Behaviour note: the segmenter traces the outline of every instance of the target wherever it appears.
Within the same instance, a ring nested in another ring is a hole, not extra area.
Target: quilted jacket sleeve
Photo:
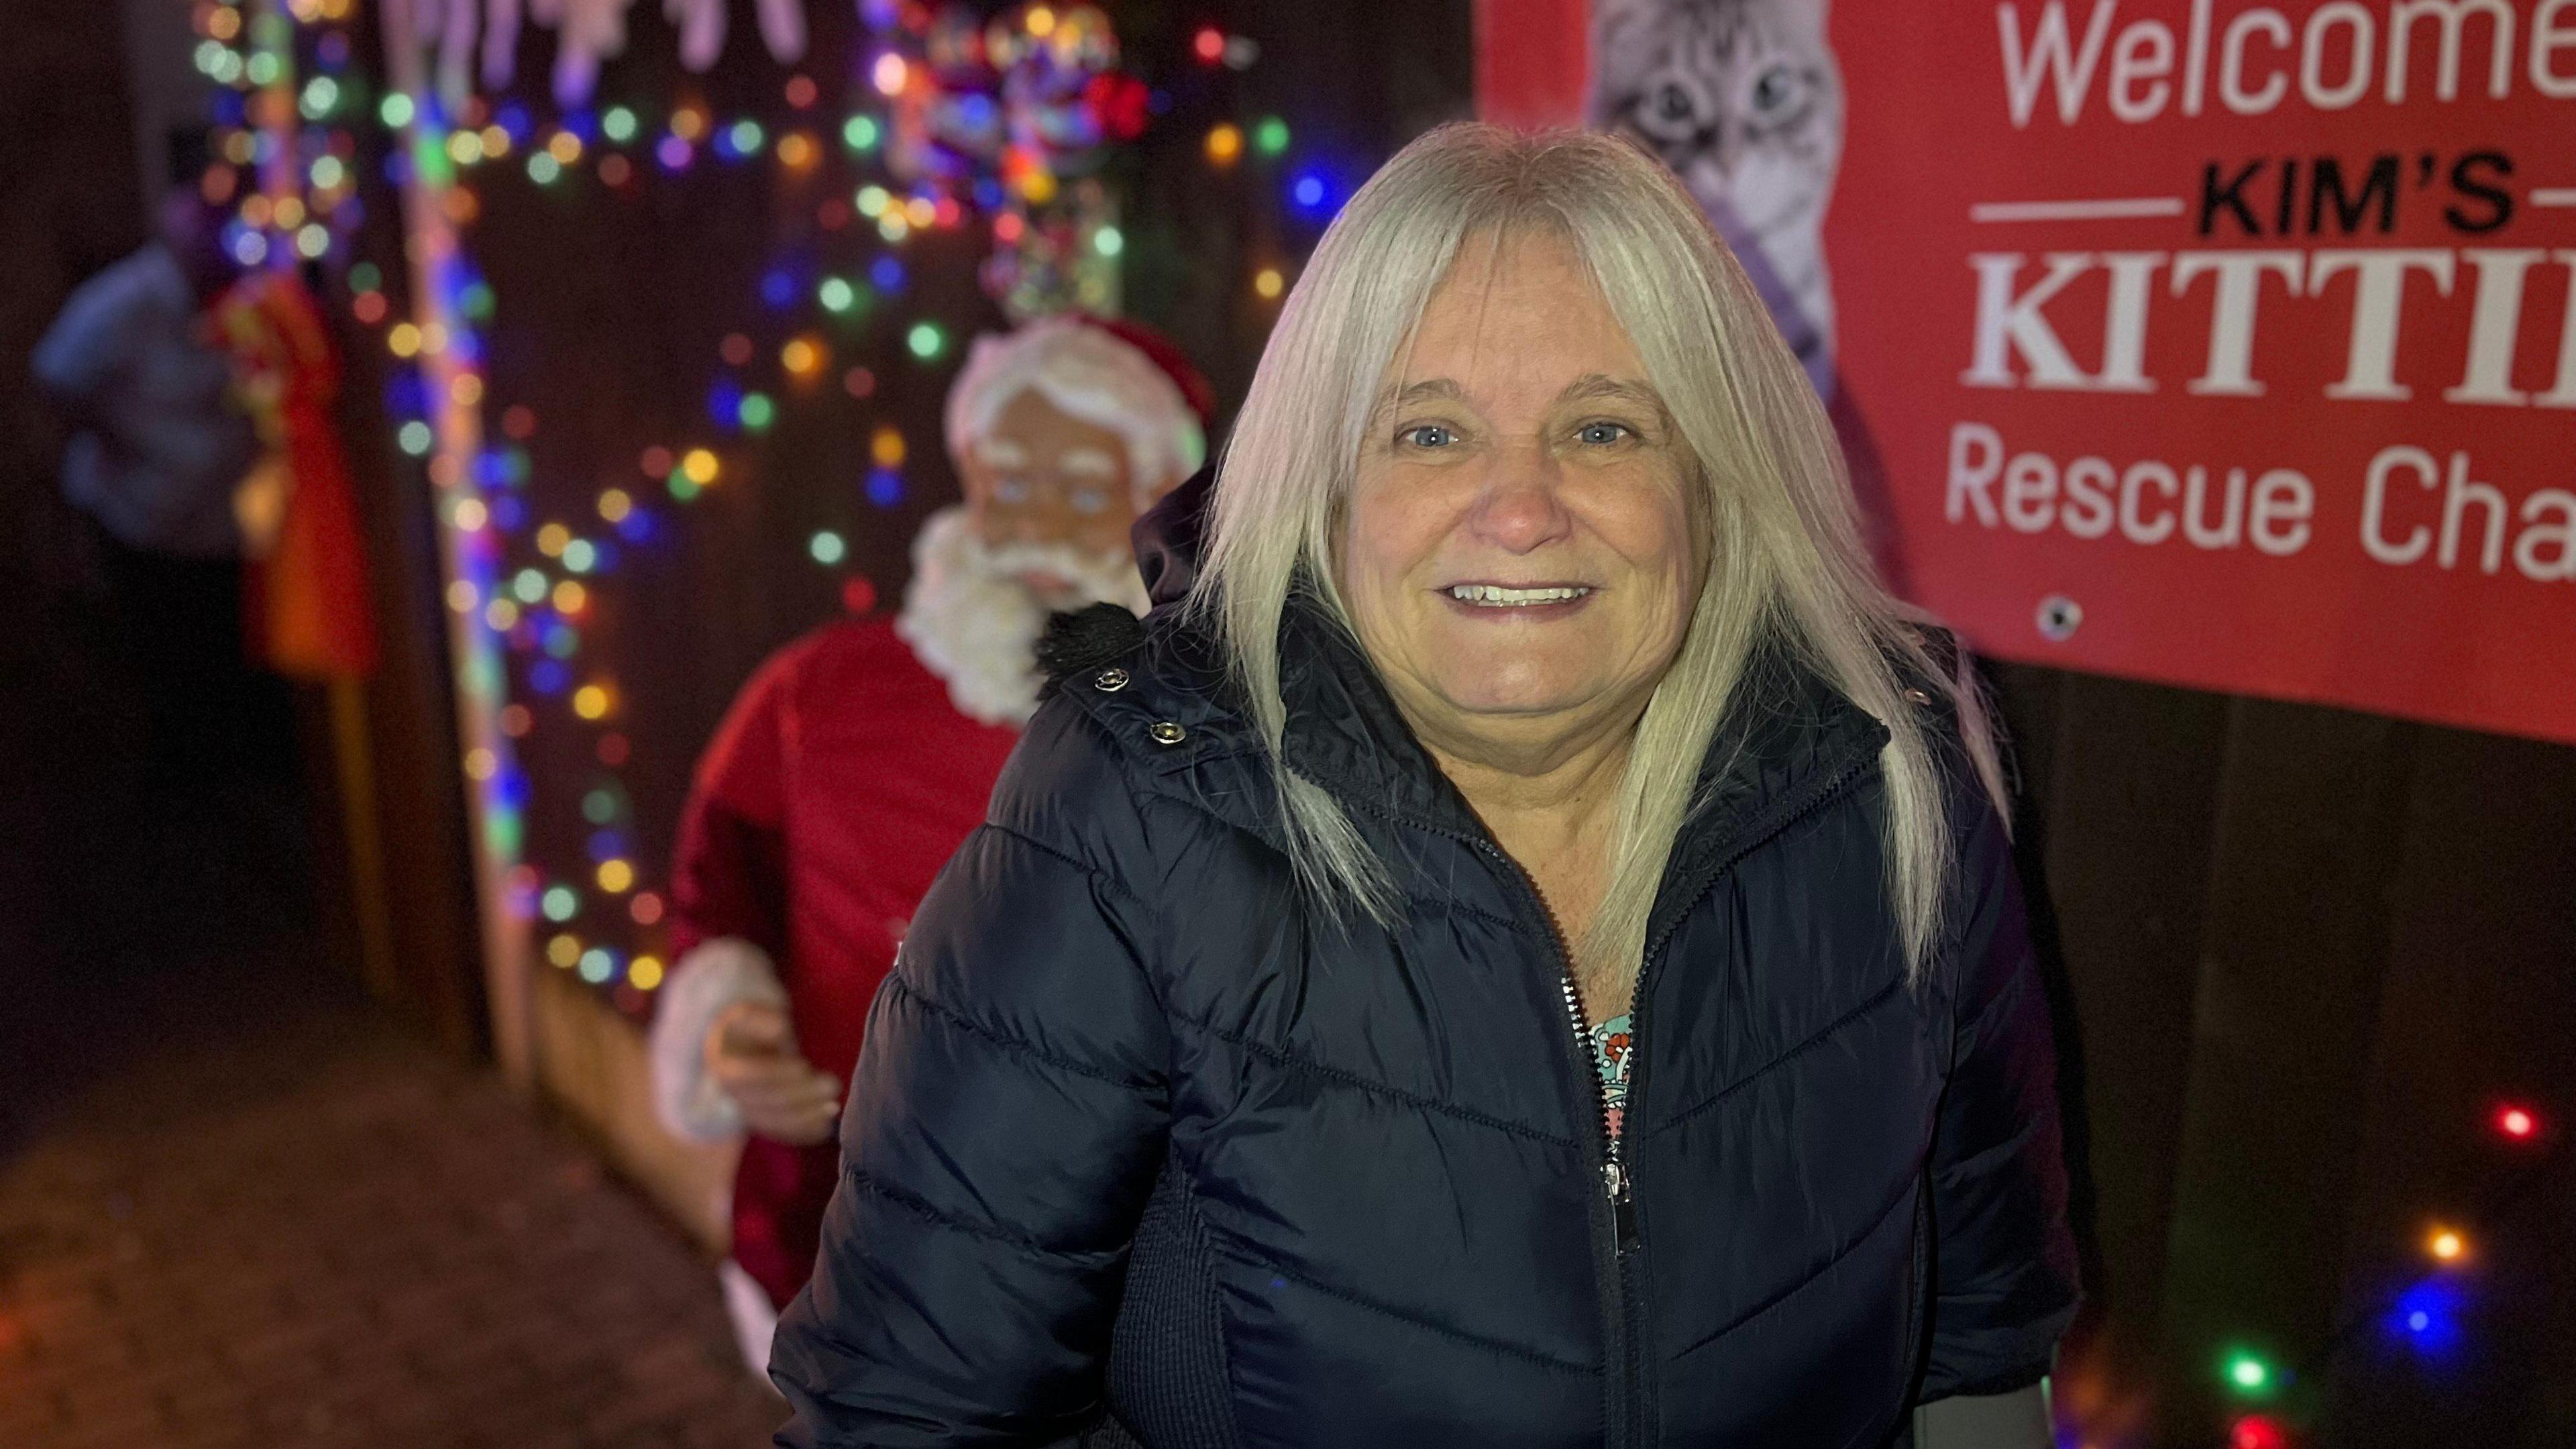
[[[1042,817],[1083,809],[1084,788],[1027,768],[1050,722],[1042,715],[997,791],[992,820],[965,843],[931,890],[873,1007],[842,1127],[843,1175],[827,1212],[815,1276],[780,1319],[770,1373],[795,1410],[780,1446],[1042,1445],[1071,1439],[1099,1413],[1102,1371],[1131,1238],[1165,1150],[1169,1029],[1139,959],[1146,907],[1120,885],[1077,831],[1045,831]]]
[[[2025,903],[2001,819],[1979,790],[1969,789],[1957,807],[1965,820],[1958,871],[1965,887],[1952,928],[1957,945],[1953,1065],[1936,1132],[1933,1184],[1937,1287],[1923,1399],[2002,1393],[2032,1385],[2048,1372],[2057,1340],[2072,1318],[2079,1298],[2075,1249],[2067,1219],[2067,1175],[2063,1157],[2051,1019],[2029,934]]]

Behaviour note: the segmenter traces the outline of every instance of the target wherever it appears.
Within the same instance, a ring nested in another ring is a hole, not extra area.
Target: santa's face
[[[1135,520],[1133,477],[1125,443],[1118,433],[1066,414],[1035,389],[1024,389],[1005,403],[986,435],[959,461],[974,531],[987,546],[997,550],[1069,551],[1096,560],[1126,560],[1130,554],[1129,531]],[[1042,568],[1021,581],[1041,596],[1060,593],[1069,579],[1043,576]]]

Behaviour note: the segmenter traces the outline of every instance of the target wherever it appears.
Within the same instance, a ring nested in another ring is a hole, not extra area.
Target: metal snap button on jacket
[[[1113,666],[1102,670],[1094,677],[1095,688],[1103,692],[1115,692],[1127,686],[1131,677],[1125,669]]]
[[[1176,723],[1168,720],[1156,722],[1149,727],[1149,734],[1157,742],[1166,746],[1176,745],[1182,742],[1186,733],[1184,729]]]

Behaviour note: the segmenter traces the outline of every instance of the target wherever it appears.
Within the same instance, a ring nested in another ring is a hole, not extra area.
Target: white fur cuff
[[[717,1016],[735,1004],[751,1000],[786,1008],[788,998],[771,962],[760,948],[738,937],[721,937],[701,943],[681,958],[664,985],[649,1039],[653,1097],[658,1117],[671,1132],[685,1139],[713,1142],[739,1137],[745,1130],[738,1106],[716,1086],[705,1069],[704,1041]]]

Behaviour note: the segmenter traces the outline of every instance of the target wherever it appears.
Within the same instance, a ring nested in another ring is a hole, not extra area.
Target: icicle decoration
[[[422,8],[431,12],[431,36],[437,49],[436,72],[441,93],[455,100],[471,93],[478,77],[483,90],[505,90],[515,79],[515,55],[523,20],[557,31],[557,56],[550,84],[557,102],[570,107],[588,103],[603,62],[623,52],[627,37],[627,14],[636,0],[423,0]],[[693,73],[710,70],[722,54],[727,28],[727,0],[662,0],[663,17],[678,29],[682,64]],[[757,25],[768,52],[783,65],[802,60],[809,38],[801,0],[756,0]]]

